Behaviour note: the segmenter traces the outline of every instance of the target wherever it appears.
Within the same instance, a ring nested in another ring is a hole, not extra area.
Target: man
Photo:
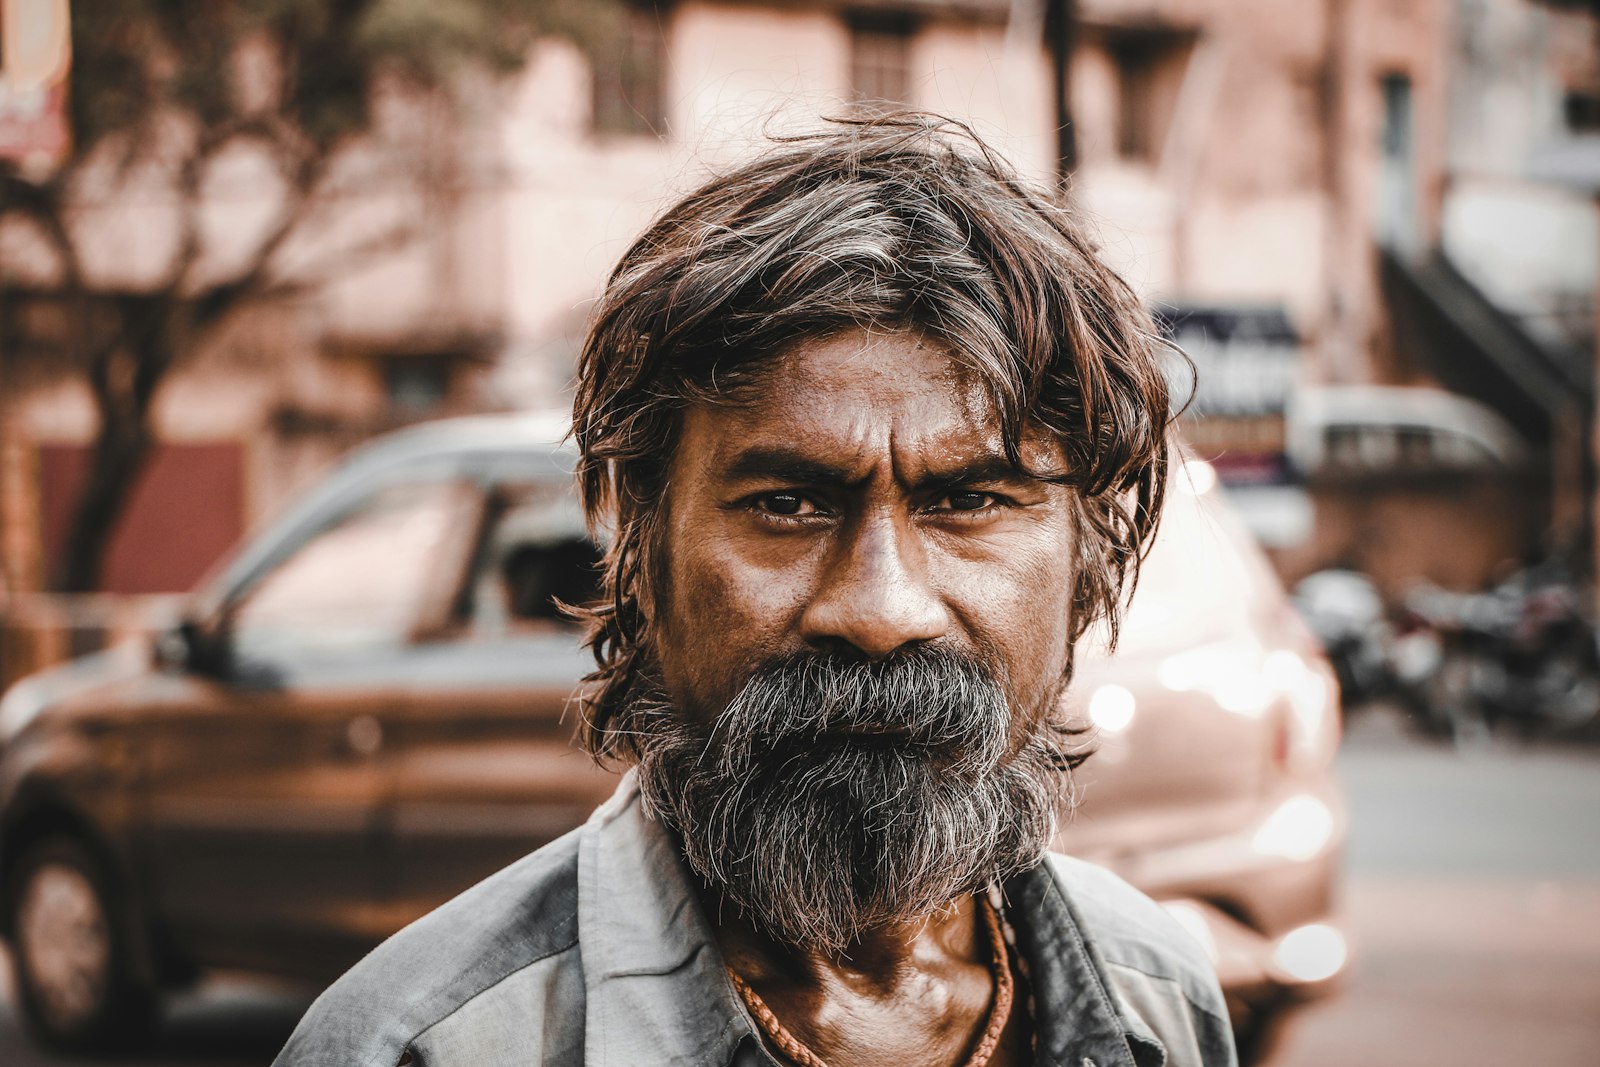
[[[1085,743],[1060,710],[1077,640],[1095,619],[1111,624],[1158,515],[1168,457],[1168,393],[1152,328],[1136,297],[1096,258],[1070,212],[1027,188],[965,130],[928,117],[902,116],[853,123],[787,143],[685,198],[640,237],[609,279],[581,360],[574,424],[586,508],[609,536],[604,601],[588,611],[597,662],[583,735],[591,753],[633,765],[616,795],[580,829],[512,866],[392,939],[321,997],[279,1058],[282,1065],[729,1064],[1215,1066],[1234,1060],[1223,1003],[1201,949],[1157,906],[1101,869],[1045,853]]]

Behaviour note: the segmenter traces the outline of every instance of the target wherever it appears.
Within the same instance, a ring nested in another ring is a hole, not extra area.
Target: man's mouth
[[[860,725],[834,727],[808,734],[789,734],[773,739],[765,746],[769,754],[786,762],[791,759],[816,760],[820,754],[843,751],[897,753],[910,757],[929,756],[948,751],[952,746],[905,727]]]
[[[818,735],[815,744],[824,747],[836,746],[863,749],[892,750],[914,750],[928,747],[925,741],[918,739],[911,731],[900,729],[854,727],[827,731]]]

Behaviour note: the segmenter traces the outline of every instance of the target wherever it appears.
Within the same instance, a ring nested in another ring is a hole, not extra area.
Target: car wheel
[[[51,836],[33,844],[22,854],[7,893],[6,927],[11,936],[13,972],[22,1013],[31,1030],[45,1044],[68,1051],[126,1049],[142,1043],[152,1029],[155,1002],[152,992],[132,977],[128,931],[112,901],[104,867],[82,843],[68,836]]]

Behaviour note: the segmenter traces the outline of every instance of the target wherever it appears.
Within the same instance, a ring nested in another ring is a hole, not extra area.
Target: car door
[[[578,825],[615,787],[615,773],[600,770],[572,743],[579,716],[573,693],[594,662],[582,645],[581,630],[558,605],[584,602],[594,595],[599,551],[586,539],[571,480],[563,476],[497,484],[490,493],[470,572],[449,627],[418,647],[413,695],[395,737],[396,787],[390,827],[389,884],[393,890],[391,926],[408,922],[499,868]]]
[[[385,925],[379,836],[394,777],[387,736],[413,685],[415,636],[434,629],[461,577],[481,497],[473,485],[437,475],[421,481],[397,479],[358,494],[285,551],[276,565],[231,595],[211,639],[225,652],[211,678],[193,685],[158,714],[145,819],[161,914],[204,961],[321,975],[344,968],[391,929]]]

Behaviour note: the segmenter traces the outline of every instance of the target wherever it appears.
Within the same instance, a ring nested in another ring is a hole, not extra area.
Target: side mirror
[[[184,618],[174,627],[162,633],[155,644],[154,657],[157,665],[175,672],[184,672],[219,678],[225,676],[228,666],[227,639],[209,630],[192,618]]]

